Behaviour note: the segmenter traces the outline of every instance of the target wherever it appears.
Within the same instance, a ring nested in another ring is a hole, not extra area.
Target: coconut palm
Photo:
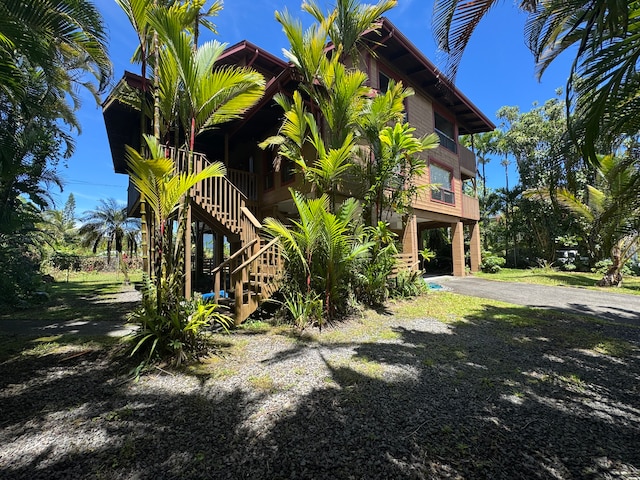
[[[112,251],[116,252],[120,263],[122,264],[122,255],[125,245],[131,255],[137,248],[137,238],[140,229],[139,220],[127,216],[126,206],[119,204],[115,199],[111,198],[106,200],[101,200],[95,210],[86,211],[81,219],[82,225],[78,231],[82,246],[91,247],[94,255],[100,246],[106,246],[107,263],[110,264]],[[125,281],[129,281],[124,267]]]

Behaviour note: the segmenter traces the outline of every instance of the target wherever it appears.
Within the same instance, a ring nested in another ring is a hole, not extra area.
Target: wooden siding
[[[462,194],[462,213],[461,217],[465,219],[478,220],[480,219],[479,206],[479,202],[477,198]]]

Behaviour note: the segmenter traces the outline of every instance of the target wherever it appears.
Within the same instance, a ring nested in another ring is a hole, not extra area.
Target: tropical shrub
[[[356,281],[356,274],[364,260],[368,258],[371,242],[363,242],[356,221],[359,209],[359,203],[353,199],[346,200],[337,210],[335,214],[330,212],[330,198],[326,194],[317,199],[306,199],[302,193],[290,190],[300,219],[292,221],[292,225],[286,225],[277,219],[267,218],[264,222],[265,232],[278,240],[283,250],[285,261],[285,281],[290,291],[290,299],[303,298],[312,302],[319,297],[323,302],[323,320],[332,320],[337,314],[346,312]],[[296,292],[303,296],[296,298]]]
[[[142,305],[129,315],[129,320],[140,325],[140,329],[132,335],[131,340],[133,344],[131,355],[141,354],[143,357],[138,369],[137,373],[150,364],[159,359],[168,360],[173,366],[199,359],[207,350],[206,341],[202,334],[206,328],[216,325],[221,326],[225,331],[233,324],[232,319],[215,311],[219,305],[212,303],[206,303],[200,298],[187,299],[174,293],[176,279],[171,276],[161,282],[159,287],[164,298],[163,304],[158,309],[158,286],[145,276],[142,294]]]
[[[427,292],[428,288],[420,270],[414,271],[403,270],[399,272],[397,276],[390,281],[391,288],[390,291],[390,296],[393,298],[409,298],[421,295]]]
[[[315,293],[311,292],[304,294],[297,291],[291,292],[284,292],[284,300],[283,304],[290,319],[294,325],[302,330],[310,325],[316,324],[321,328],[323,321],[323,303],[321,297]]]
[[[365,238],[370,243],[369,256],[369,261],[364,263],[358,277],[358,283],[356,289],[356,296],[358,300],[369,306],[380,306],[389,298],[390,291],[389,278],[396,264],[395,256],[397,252],[396,241],[397,235],[390,230],[387,223],[380,221],[377,225],[365,228]]]
[[[485,252],[482,258],[481,270],[486,273],[498,273],[505,264],[506,262],[505,258],[495,255],[489,252]]]

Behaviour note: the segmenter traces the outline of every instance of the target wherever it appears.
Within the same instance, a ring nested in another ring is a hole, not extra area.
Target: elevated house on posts
[[[292,93],[298,86],[296,72],[290,64],[247,41],[243,41],[226,49],[218,63],[251,67],[263,74],[267,82],[264,96],[240,119],[228,122],[197,137],[195,147],[195,169],[199,169],[210,161],[222,161],[227,169],[226,177],[211,179],[193,188],[190,217],[190,231],[195,249],[187,248],[185,284],[188,291],[213,292],[218,299],[232,295],[237,323],[241,322],[276,290],[275,280],[283,267],[277,245],[261,236],[261,222],[265,217],[290,218],[296,213],[288,188],[302,188],[302,178],[285,162],[274,164],[275,152],[258,148],[259,143],[276,133],[282,122],[283,112],[272,99],[277,92]],[[474,154],[458,142],[458,135],[490,131],[495,128],[490,120],[435,68],[433,64],[387,19],[382,19],[380,33],[370,33],[371,50],[362,52],[361,67],[367,73],[371,88],[384,92],[391,78],[413,89],[416,94],[405,100],[406,118],[420,136],[436,131],[440,139],[440,147],[424,152],[429,168],[417,183],[435,185],[414,201],[412,214],[407,218],[391,218],[391,227],[402,239],[401,267],[417,268],[424,229],[450,227],[452,275],[465,276],[465,228],[469,239],[469,266],[472,272],[479,270],[480,258],[479,203],[477,197],[465,193],[465,182],[475,191],[476,161]],[[125,146],[140,147],[140,112],[119,96],[124,86],[141,89],[141,77],[126,71],[123,77],[102,107],[116,173],[127,174]],[[140,216],[140,197],[130,184],[127,209],[132,216]],[[184,165],[186,153],[172,150],[179,165]]]

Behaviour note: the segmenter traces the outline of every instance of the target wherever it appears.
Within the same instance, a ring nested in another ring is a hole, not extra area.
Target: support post
[[[479,272],[481,263],[481,247],[480,230],[480,226],[479,222],[475,222],[469,227],[471,228],[470,243],[470,253],[471,273]]]
[[[417,218],[415,215],[410,215],[407,219],[404,230],[402,242],[403,252],[405,254],[411,254],[412,258],[411,265],[412,263],[412,270],[416,270],[415,263],[419,260],[418,253]]]
[[[462,222],[451,223],[452,235],[452,241],[451,245],[452,249],[453,273],[454,276],[465,276],[465,266],[464,243],[464,227]]]
[[[185,298],[189,300],[192,296],[192,257],[191,259],[192,252],[192,213],[190,201],[187,207],[187,216],[185,232],[185,245],[184,252],[185,258],[184,265],[185,273],[184,271],[185,279]]]

